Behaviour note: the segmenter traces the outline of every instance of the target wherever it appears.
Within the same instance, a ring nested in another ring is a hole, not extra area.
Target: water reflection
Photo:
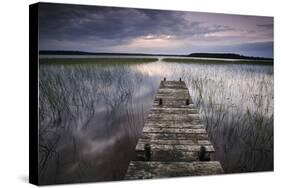
[[[235,65],[214,65],[171,63],[165,63],[161,61],[151,63],[124,65],[41,65],[39,81],[40,119],[40,156],[40,183],[45,184],[93,181],[118,180],[122,179],[127,169],[127,165],[134,155],[134,148],[143,126],[146,117],[150,109],[155,95],[158,89],[160,80],[164,77],[175,81],[180,77],[185,80],[190,91],[193,101],[198,107],[203,120],[216,149],[216,158],[221,161],[226,172],[241,172],[273,169],[273,66]]]

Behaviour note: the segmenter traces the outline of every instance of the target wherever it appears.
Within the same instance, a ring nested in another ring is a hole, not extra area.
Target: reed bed
[[[158,89],[160,80],[165,77],[169,80],[177,80],[181,77],[187,84],[194,103],[200,111],[201,117],[207,129],[216,151],[215,155],[216,159],[220,160],[226,173],[273,170],[273,66],[245,64],[199,64],[195,62],[184,63],[171,62],[171,63],[160,61],[150,63],[137,63],[133,64],[121,63],[114,64],[92,63],[70,64],[40,63],[39,74],[39,153],[40,181],[44,184],[94,181],[121,180],[126,172],[128,163],[134,156],[134,147],[141,133],[142,127]]]
[[[215,158],[221,162],[226,173],[261,171],[273,170],[273,112],[274,107],[273,100],[274,96],[273,83],[273,66],[246,65],[234,64],[224,65],[196,64],[191,62],[191,64],[178,64],[176,65],[170,64],[170,71],[174,66],[174,72],[177,72],[188,85],[193,101],[199,109],[202,118],[211,139],[216,149]],[[171,79],[177,79],[173,73]]]
[[[118,180],[122,179],[126,170],[128,163],[132,159],[133,152],[137,139],[140,135],[145,116],[152,104],[152,99],[153,95],[149,95],[147,99],[136,102],[142,87],[143,79],[152,80],[152,77],[132,70],[130,66],[125,64],[120,65],[78,64],[73,64],[72,66],[61,64],[50,65],[40,64],[39,89],[39,154],[40,182],[43,184],[79,182],[113,180]]]

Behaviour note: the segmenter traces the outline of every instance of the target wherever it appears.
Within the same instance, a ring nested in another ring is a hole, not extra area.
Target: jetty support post
[[[163,103],[163,101],[161,97],[159,100],[159,105],[162,105]]]

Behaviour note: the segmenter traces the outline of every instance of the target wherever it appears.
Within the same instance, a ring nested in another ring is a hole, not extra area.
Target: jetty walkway
[[[219,161],[213,161],[213,154],[215,150],[208,137],[207,131],[201,121],[200,116],[192,101],[187,88],[185,82],[180,79],[179,81],[167,81],[165,80],[161,81],[159,90],[154,101],[154,103],[143,128],[141,138],[139,138],[136,148],[136,158],[130,162],[126,175],[124,179],[139,179],[160,178],[171,177],[188,176],[205,175],[220,174],[224,172]]]

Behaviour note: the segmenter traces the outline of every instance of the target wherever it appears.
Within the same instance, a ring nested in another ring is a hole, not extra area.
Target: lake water
[[[96,181],[121,180],[126,172],[129,162],[134,156],[135,146],[140,135],[146,118],[158,89],[161,80],[165,77],[169,80],[177,80],[181,77],[186,83],[194,103],[198,108],[211,140],[216,150],[215,158],[221,162],[226,173],[241,172],[264,171],[273,170],[273,65],[203,64],[189,63],[171,63],[163,62],[161,56],[158,61],[149,63],[131,64],[73,64],[69,65],[63,64],[53,65],[41,64],[39,70],[39,120],[40,124],[39,139],[39,154],[40,184],[47,184]]]

